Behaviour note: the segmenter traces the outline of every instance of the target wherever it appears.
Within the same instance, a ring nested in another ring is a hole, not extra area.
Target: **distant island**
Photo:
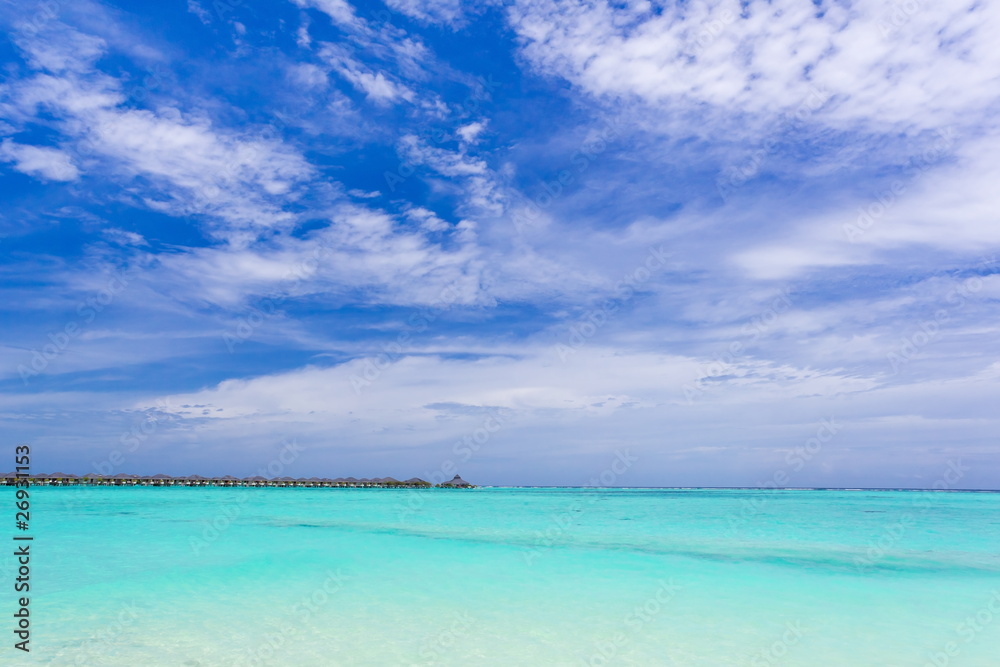
[[[81,476],[63,473],[19,475],[12,473],[0,473],[0,485],[13,486],[20,480],[36,486],[155,486],[214,487],[325,488],[476,488],[456,474],[452,480],[435,485],[418,477],[400,481],[390,477],[376,478],[294,478],[289,477],[267,478],[260,476],[239,478],[227,475],[220,477],[204,477],[197,475],[176,477],[162,474],[150,475],[136,475],[124,473],[108,476],[91,473]]]

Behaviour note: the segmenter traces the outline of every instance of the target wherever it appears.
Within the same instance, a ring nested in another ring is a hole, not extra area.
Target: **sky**
[[[159,3],[46,0],[0,4],[0,322],[0,420],[6,441],[31,444],[36,472],[450,478],[456,472],[476,484],[519,485],[1000,488],[1000,264],[1000,49],[1000,4],[987,2],[680,2],[392,0],[352,3],[345,0],[171,0]]]

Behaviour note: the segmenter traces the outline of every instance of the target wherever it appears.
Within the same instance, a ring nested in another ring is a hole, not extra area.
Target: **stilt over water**
[[[41,486],[178,486],[191,487],[196,486],[219,487],[364,488],[476,488],[457,475],[451,481],[436,485],[416,477],[403,481],[388,477],[368,479],[344,478],[299,478],[283,477],[270,479],[260,476],[237,478],[229,475],[217,477],[204,477],[197,475],[174,477],[165,474],[147,475],[136,475],[124,473],[108,476],[91,473],[81,476],[57,472],[49,474],[32,474],[26,478],[30,485]],[[18,479],[15,473],[0,473],[0,485],[13,486]]]

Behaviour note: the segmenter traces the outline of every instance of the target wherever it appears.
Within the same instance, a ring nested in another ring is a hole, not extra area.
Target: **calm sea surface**
[[[8,613],[1,664],[211,666],[477,664],[504,665],[911,665],[1000,666],[1000,493],[553,489],[406,490],[358,489],[71,488],[32,489],[32,654],[15,656]],[[0,556],[4,604],[14,612],[13,559]]]

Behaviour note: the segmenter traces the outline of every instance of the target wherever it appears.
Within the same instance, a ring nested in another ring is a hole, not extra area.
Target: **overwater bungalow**
[[[48,476],[52,484],[59,485],[68,485],[75,484],[79,478],[75,475],[57,472],[58,473],[53,473]]]
[[[464,488],[470,488],[473,486],[464,480],[458,475],[456,474],[453,479],[447,482],[440,484],[441,487]]]
[[[390,477],[357,479],[353,477],[323,478],[294,478],[287,476],[269,479],[259,475],[241,479],[230,475],[207,478],[199,475],[177,477],[161,474],[139,476],[127,473],[119,473],[112,476],[105,476],[98,473],[88,473],[82,476],[58,472],[49,474],[35,474],[26,478],[29,484],[58,486],[77,485],[102,486],[188,486],[257,487],[334,488],[397,488],[428,487],[433,486],[428,482],[416,477],[403,481]],[[457,475],[453,479],[438,486],[452,488],[474,488]],[[15,473],[0,473],[0,485],[14,486],[19,478]]]

